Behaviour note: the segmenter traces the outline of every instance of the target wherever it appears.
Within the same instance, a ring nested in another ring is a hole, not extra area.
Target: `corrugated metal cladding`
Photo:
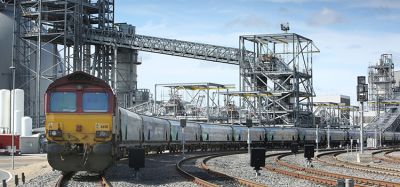
[[[0,9],[0,23],[1,27],[0,32],[0,82],[0,89],[10,89],[11,87],[11,75],[9,67],[11,66],[12,43],[13,22],[12,15],[13,14],[12,9],[7,8],[5,9]]]

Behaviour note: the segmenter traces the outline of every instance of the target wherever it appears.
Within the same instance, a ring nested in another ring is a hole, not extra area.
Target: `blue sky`
[[[342,94],[351,96],[354,104],[356,79],[357,75],[366,75],[368,65],[376,63],[382,53],[393,53],[396,71],[400,66],[400,0],[354,0],[350,1],[342,0],[200,0],[196,1],[180,0],[118,0],[115,9],[116,22],[126,22],[136,26],[137,34],[214,44],[231,47],[238,47],[239,36],[245,34],[257,34],[280,33],[280,23],[289,22],[292,32],[311,38],[322,52],[314,56],[314,88],[317,95],[335,95]],[[239,78],[238,67],[229,65],[141,52],[142,64],[138,68],[138,88],[153,88],[155,83],[199,82],[232,83],[237,85]]]

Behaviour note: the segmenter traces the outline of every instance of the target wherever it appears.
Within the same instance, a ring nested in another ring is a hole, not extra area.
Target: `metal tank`
[[[11,129],[9,128],[11,127],[10,122],[10,90],[5,89],[1,89],[0,92],[0,133],[10,133]]]

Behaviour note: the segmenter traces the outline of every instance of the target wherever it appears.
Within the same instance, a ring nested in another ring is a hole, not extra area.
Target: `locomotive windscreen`
[[[76,93],[72,92],[52,92],[50,96],[50,111],[53,112],[76,112],[77,108],[76,100],[77,98]]]
[[[103,92],[90,92],[86,93],[83,93],[83,104],[82,102],[83,108],[83,112],[107,112],[109,107],[108,94]]]

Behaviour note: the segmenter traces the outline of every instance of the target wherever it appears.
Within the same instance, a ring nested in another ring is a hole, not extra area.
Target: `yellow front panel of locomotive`
[[[46,135],[49,140],[60,142],[78,143],[89,144],[93,144],[101,142],[110,141],[112,137],[112,114],[46,114]],[[49,131],[53,131],[55,130],[61,130],[63,136],[57,137],[49,135]],[[96,137],[96,131],[106,132],[110,136],[104,137]]]

